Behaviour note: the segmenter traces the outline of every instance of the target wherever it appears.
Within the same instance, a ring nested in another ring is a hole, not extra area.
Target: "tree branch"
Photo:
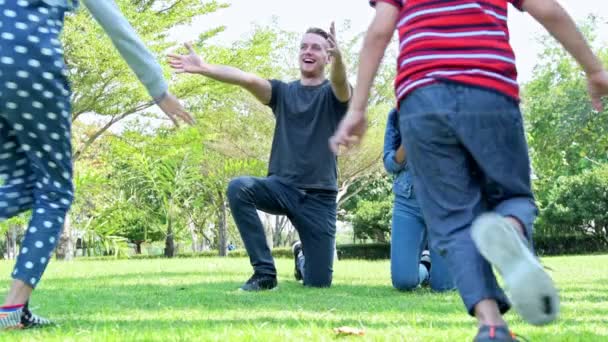
[[[113,125],[118,122],[130,115],[150,107],[155,103],[153,102],[147,102],[131,109],[119,115],[114,116],[96,132],[88,138],[78,150],[74,153],[73,158],[74,161],[77,161],[87,148],[95,141]]]

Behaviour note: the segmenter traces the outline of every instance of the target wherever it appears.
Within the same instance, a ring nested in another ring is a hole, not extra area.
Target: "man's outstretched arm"
[[[241,86],[255,96],[261,103],[266,104],[270,103],[272,92],[271,82],[257,75],[243,71],[234,67],[222,65],[215,65],[204,62],[200,56],[196,53],[191,44],[187,43],[185,45],[189,52],[188,55],[169,54],[169,65],[179,73],[184,73],[199,74],[221,82]]]

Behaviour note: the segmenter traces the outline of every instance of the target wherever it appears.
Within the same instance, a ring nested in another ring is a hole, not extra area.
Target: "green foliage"
[[[608,244],[594,236],[584,235],[563,235],[554,236],[538,235],[534,236],[534,246],[536,254],[545,256],[552,255],[585,255],[601,253],[608,253]]]
[[[545,39],[545,49],[535,70],[534,79],[525,85],[523,93],[528,136],[532,157],[532,162],[535,174],[538,178],[535,185],[541,206],[547,205],[547,195],[559,177],[575,175],[600,164],[608,162],[608,111],[597,113],[592,110],[587,93],[585,76],[580,68],[553,39]],[[583,31],[593,41],[595,34],[596,20],[592,17],[582,25]],[[604,47],[598,52],[604,60],[608,60],[608,53]]]
[[[177,258],[206,258],[217,257],[217,251],[194,252],[177,253],[174,257]],[[271,250],[272,257],[277,258],[293,258],[293,253],[290,247],[282,247],[278,248],[276,247]],[[125,254],[121,258],[133,260],[138,260],[159,259],[164,257],[161,255],[146,255],[142,254],[129,256]],[[238,249],[227,253],[227,257],[234,258],[242,258],[249,257],[245,249]],[[113,257],[109,257],[105,256],[103,257],[91,257],[83,258],[84,261],[94,261],[109,260],[116,259]]]
[[[369,260],[386,259],[390,259],[390,243],[369,243],[367,244],[351,244],[337,245],[338,258],[341,260],[346,259],[362,259]]]
[[[349,196],[347,196],[341,208],[345,210],[347,214],[342,218],[350,221],[360,201],[364,200],[373,201],[385,201],[393,197],[392,191],[393,177],[383,170],[378,170],[360,178],[349,188]]]
[[[542,211],[541,218],[537,227],[544,235],[570,235],[574,234],[588,236],[592,236],[601,243],[608,247],[608,164],[574,176],[566,176],[560,177],[548,196],[548,204]]]
[[[83,8],[74,15],[68,17],[63,36],[65,55],[70,73],[69,77],[73,86],[73,102],[74,120],[82,113],[91,112],[111,116],[151,106],[149,95],[113,47],[111,42],[100,26],[92,18],[89,12]],[[179,25],[190,24],[194,18],[217,10],[226,6],[216,1],[178,0],[147,0],[145,7],[140,4],[144,1],[117,0],[117,4],[148,47],[158,54],[160,60],[162,60],[167,48],[178,43],[167,41],[169,31]]]
[[[361,200],[358,204],[352,221],[355,237],[359,239],[370,239],[374,241],[383,242],[387,241],[388,237],[390,236],[391,226],[392,201],[389,199],[382,201],[377,201]]]

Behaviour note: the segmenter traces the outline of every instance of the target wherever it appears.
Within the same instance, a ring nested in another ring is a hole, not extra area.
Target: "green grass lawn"
[[[334,268],[334,285],[329,289],[304,288],[292,278],[292,259],[278,259],[279,289],[264,293],[244,293],[236,290],[250,275],[249,261],[243,258],[201,258],[194,259],[52,262],[31,303],[36,312],[57,321],[60,325],[55,328],[22,331],[0,332],[0,340],[47,341],[188,341],[210,340],[231,341],[295,341],[336,339],[333,328],[343,326],[361,327],[367,332],[364,337],[338,338],[349,340],[420,341],[471,341],[476,331],[474,320],[466,315],[457,293],[435,294],[425,289],[404,293],[391,289],[388,261],[372,262],[349,260],[337,262]],[[507,315],[513,330],[533,341],[608,341],[608,256],[544,258],[543,262],[550,267],[561,291],[562,309],[560,320],[555,324],[541,328],[525,325],[513,312]],[[1,261],[0,274],[9,276],[12,262]],[[9,282],[5,280],[3,295],[7,292]]]

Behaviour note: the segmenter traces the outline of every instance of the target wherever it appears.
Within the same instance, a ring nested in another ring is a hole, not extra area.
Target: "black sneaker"
[[[519,340],[517,336],[510,331],[506,326],[492,326],[484,325],[479,328],[478,333],[474,339],[474,342],[519,342],[524,340]]]
[[[430,253],[428,250],[424,250],[421,255],[420,264],[424,266],[426,268],[428,276],[421,282],[421,286],[429,286],[430,284],[430,278],[431,262]]]
[[[297,281],[303,280],[303,276],[298,266],[298,261],[302,253],[302,245],[300,241],[296,241],[292,246],[292,250],[294,258],[294,276]]]
[[[247,291],[257,291],[272,290],[277,287],[277,283],[276,276],[272,276],[268,275],[254,273],[252,277],[242,286],[241,285],[240,290]]]
[[[428,272],[430,272],[431,266],[431,262],[430,253],[428,250],[424,250],[421,255],[420,263],[424,265],[427,269]]]
[[[32,313],[29,309],[27,305],[22,309],[21,319],[21,323],[24,329],[35,328],[50,326],[55,325],[51,320],[44,318]]]

